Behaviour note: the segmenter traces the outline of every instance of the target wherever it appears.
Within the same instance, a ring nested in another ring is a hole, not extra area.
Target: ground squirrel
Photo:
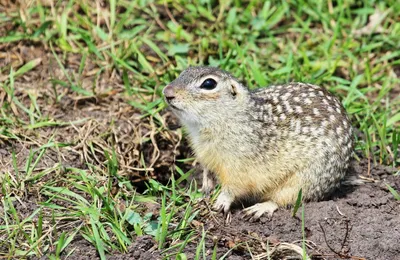
[[[321,87],[304,83],[293,83],[272,86],[251,91],[230,74],[215,67],[189,67],[162,90],[166,101],[187,129],[191,145],[198,160],[205,168],[203,179],[203,190],[207,192],[212,188],[212,179],[207,172],[214,172],[221,184],[221,192],[214,205],[214,209],[229,213],[232,203],[244,201],[252,201],[257,204],[244,209],[246,215],[258,218],[265,213],[271,216],[278,207],[294,204],[301,188],[304,200],[321,200],[338,186],[345,175],[353,149],[352,127],[344,109],[338,99]]]

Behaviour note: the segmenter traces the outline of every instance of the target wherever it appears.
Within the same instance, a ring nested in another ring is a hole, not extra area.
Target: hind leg
[[[251,217],[254,219],[259,219],[262,215],[266,214],[270,217],[272,217],[273,213],[278,209],[278,204],[272,201],[266,201],[264,202],[255,204],[255,205],[248,207],[243,210],[246,217]]]
[[[282,207],[293,204],[296,202],[298,194],[300,189],[300,185],[292,185],[286,185],[274,190],[268,197],[264,198],[264,202],[258,203],[245,209],[244,210],[244,214],[249,217],[252,217],[252,219],[258,219],[265,214],[272,218],[273,213],[280,207]],[[290,183],[285,184],[292,184],[292,182],[288,182]]]

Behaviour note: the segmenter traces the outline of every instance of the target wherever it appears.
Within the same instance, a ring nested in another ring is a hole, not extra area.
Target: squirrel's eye
[[[206,79],[201,85],[200,88],[208,90],[212,90],[213,89],[217,86],[217,82],[213,79],[211,78]]]

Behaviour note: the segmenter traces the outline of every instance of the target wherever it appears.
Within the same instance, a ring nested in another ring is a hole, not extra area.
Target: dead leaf
[[[369,17],[369,21],[367,25],[359,29],[354,31],[355,36],[356,35],[369,35],[373,33],[382,33],[386,30],[381,26],[382,21],[384,20],[391,10],[391,9],[386,10],[388,11],[383,12],[379,9],[375,9],[375,12],[371,15]]]

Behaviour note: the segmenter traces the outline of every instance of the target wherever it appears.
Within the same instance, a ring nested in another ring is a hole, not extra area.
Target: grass
[[[7,258],[49,255],[53,260],[74,253],[75,241],[80,237],[94,245],[101,259],[116,252],[126,252],[136,237],[148,234],[157,240],[159,251],[165,256],[186,259],[185,246],[194,241],[198,243],[195,257],[204,259],[206,230],[192,227],[193,220],[200,212],[195,203],[199,196],[194,183],[186,185],[192,172],[187,170],[193,161],[178,158],[173,168],[176,175],[166,185],[157,181],[164,150],[160,148],[167,140],[174,145],[170,148],[176,152],[182,135],[180,131],[169,132],[163,112],[165,105],[161,97],[161,89],[189,65],[202,64],[218,66],[229,71],[253,88],[290,81],[305,81],[324,86],[339,96],[359,133],[357,137],[357,157],[370,159],[374,163],[399,167],[400,123],[399,73],[400,69],[400,23],[398,16],[400,8],[396,1],[294,1],[227,1],[218,6],[215,1],[197,0],[187,3],[183,1],[111,1],[97,4],[93,1],[34,1],[29,4],[9,4],[0,14],[0,148],[6,150],[6,156],[1,161],[1,171],[0,258]],[[74,118],[68,111],[93,102],[93,109],[103,115],[93,119],[88,111],[83,117]],[[133,172],[135,176],[151,178],[141,194],[137,193],[129,175]],[[150,204],[157,208],[153,212],[147,208]],[[112,118],[106,125],[103,118]],[[121,119],[125,125],[118,125]]]

